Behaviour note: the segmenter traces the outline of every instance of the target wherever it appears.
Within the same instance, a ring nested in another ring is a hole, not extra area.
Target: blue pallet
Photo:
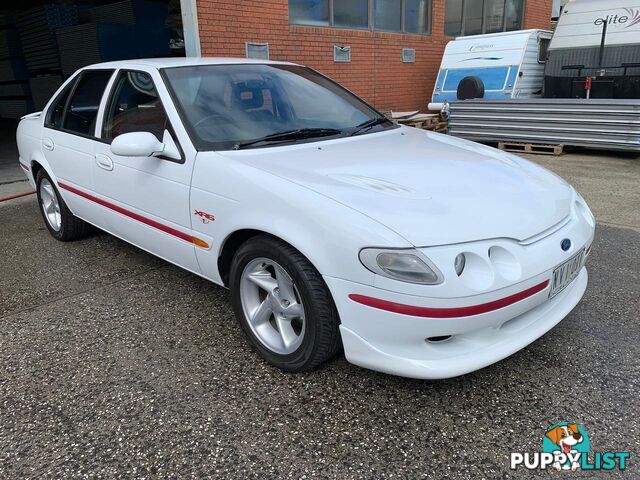
[[[90,8],[90,15],[93,22],[98,23],[134,24],[140,26],[159,27],[164,28],[168,14],[168,6],[166,1],[146,0],[124,0],[122,1],[98,6]]]
[[[24,60],[20,58],[9,58],[11,59],[0,60],[0,82],[27,81],[30,76]]]
[[[57,32],[59,44],[61,48],[61,63],[63,72],[68,76],[79,68],[94,63],[138,58],[166,56],[170,54],[169,43],[169,30],[165,28],[148,28],[135,25],[100,23],[90,23],[59,29]]]
[[[15,57],[21,57],[23,54],[21,47],[18,31],[14,29],[0,31],[0,58]]]

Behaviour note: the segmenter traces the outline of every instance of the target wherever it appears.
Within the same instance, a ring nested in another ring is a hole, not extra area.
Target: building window
[[[368,14],[368,0],[341,0],[333,2],[333,24],[335,27],[350,28],[368,28],[369,21]]]
[[[379,31],[398,32],[402,32],[402,17],[401,0],[374,0],[374,29]]]
[[[522,28],[522,22],[524,14],[524,0],[506,0],[505,5],[505,30],[507,31],[518,30]]]
[[[328,26],[341,28],[366,29],[370,30],[424,35],[430,33],[431,23],[431,0],[289,0],[289,23],[296,24],[318,26]]]
[[[289,0],[289,17],[291,23],[296,23],[310,25],[329,26],[329,0]]]
[[[445,15],[445,35],[454,36],[473,35],[518,30],[522,28],[524,9],[524,0],[446,0]]]
[[[406,33],[419,34],[426,34],[430,33],[430,10],[431,0],[404,0],[404,30]]]

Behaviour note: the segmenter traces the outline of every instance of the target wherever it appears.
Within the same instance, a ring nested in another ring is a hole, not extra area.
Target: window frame
[[[98,110],[96,118],[96,128],[98,127],[97,123],[100,113],[100,108],[108,87],[117,69],[107,68],[87,68],[82,70],[74,77],[73,76],[68,85],[72,85],[66,100],[61,120],[61,126],[57,128],[50,125],[49,120],[50,109],[56,102],[60,96],[64,94],[64,90],[68,87],[65,85],[60,93],[56,96],[54,101],[48,106],[44,122],[44,127],[53,130],[88,139],[99,141],[105,143],[103,139],[95,135],[96,131],[94,127],[93,134],[85,134],[64,128],[66,118],[70,103],[82,78],[89,72],[94,72],[98,71],[107,72],[111,72],[111,76],[107,82],[100,98],[98,105]]]
[[[106,144],[110,145],[114,139],[106,139],[101,137],[104,135],[106,125],[108,108],[116,92],[117,82],[121,73],[128,72],[132,72],[143,73],[149,76],[155,88],[164,111],[167,118],[167,127],[165,128],[171,136],[180,154],[180,159],[170,158],[164,155],[158,155],[153,157],[179,164],[184,164],[186,160],[183,148],[181,146],[172,123],[161,94],[151,73],[143,69],[129,68],[124,67],[117,69],[111,83],[108,94],[104,100],[104,108],[102,115],[100,129],[100,136],[98,140]],[[169,100],[175,105],[171,96]],[[164,139],[157,139],[161,142]],[[161,79],[164,83],[164,78]]]
[[[425,32],[421,33],[409,32],[406,31],[406,0],[399,0],[400,4],[401,26],[401,30],[384,30],[375,28],[375,0],[367,0],[367,17],[368,23],[367,27],[347,26],[335,26],[334,21],[334,2],[337,0],[327,0],[329,3],[329,12],[328,25],[319,25],[301,22],[293,22],[289,12],[288,15],[289,25],[309,26],[316,28],[326,28],[348,30],[364,31],[399,34],[405,35],[428,36],[432,36],[432,28],[433,0],[424,0],[427,4],[426,13]]]
[[[44,120],[43,127],[58,131],[62,127],[55,127],[51,121],[51,117],[53,114],[53,110],[62,98],[62,97],[66,95],[66,97],[62,106],[62,112],[60,120],[62,126],[68,101],[70,96],[74,90],[78,79],[77,77],[71,79],[63,85],[59,92],[48,105],[44,113]]]
[[[465,32],[467,8],[467,2],[472,1],[478,1],[476,0],[462,0],[461,30],[459,34],[455,35],[444,35],[447,37],[457,37],[492,34],[502,33],[520,30],[522,29],[525,21],[527,0],[522,0],[522,12],[520,20],[520,28],[515,30],[506,30],[507,19],[506,10],[506,2],[509,0],[502,0],[504,6],[501,30],[497,32],[486,33],[486,29],[487,1],[483,0],[482,29],[481,33],[467,35]],[[449,1],[445,0],[445,11],[446,13],[447,2]]]

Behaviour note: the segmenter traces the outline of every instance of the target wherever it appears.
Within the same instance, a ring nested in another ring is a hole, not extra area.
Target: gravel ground
[[[246,345],[231,313],[227,291],[100,232],[83,241],[63,244],[51,239],[42,223],[33,197],[0,205],[0,477],[8,479],[35,478],[238,478],[247,479],[320,478],[457,478],[481,479],[537,477],[541,474],[508,470],[511,451],[538,452],[546,428],[563,419],[585,425],[595,451],[632,451],[627,475],[616,472],[606,478],[639,478],[640,351],[639,313],[640,309],[640,232],[609,226],[599,227],[590,265],[590,284],[584,299],[570,315],[547,335],[508,359],[473,374],[445,381],[417,381],[384,375],[352,366],[341,355],[321,369],[302,375],[285,374],[266,365]]]

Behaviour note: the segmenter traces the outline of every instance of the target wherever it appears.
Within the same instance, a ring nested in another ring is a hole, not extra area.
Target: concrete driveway
[[[580,189],[601,222],[589,263],[590,284],[583,302],[555,329],[522,351],[493,366],[459,378],[434,382],[409,380],[368,371],[348,364],[341,355],[323,368],[303,375],[285,374],[265,364],[246,345],[232,314],[226,291],[101,232],[85,240],[66,244],[54,241],[44,227],[33,196],[0,203],[0,463],[0,478],[161,478],[172,477],[266,479],[299,478],[422,478],[453,479],[538,478],[541,473],[509,470],[510,452],[539,452],[545,430],[559,420],[581,423],[590,436],[593,451],[629,451],[631,457],[626,475],[607,471],[606,478],[639,478],[640,439],[640,218],[640,158],[586,154],[560,157],[531,157],[565,176]],[[566,478],[605,478],[602,473],[566,474]]]

